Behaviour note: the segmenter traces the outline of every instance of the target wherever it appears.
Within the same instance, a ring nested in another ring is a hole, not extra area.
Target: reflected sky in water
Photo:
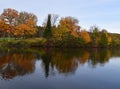
[[[12,48],[14,49],[10,49],[4,48],[6,49],[0,49],[0,89],[120,89],[120,61],[120,50],[116,49],[88,49],[34,49],[18,49]]]

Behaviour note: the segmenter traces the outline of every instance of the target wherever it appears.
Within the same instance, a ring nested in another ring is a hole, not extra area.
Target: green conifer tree
[[[45,39],[50,39],[52,35],[52,31],[50,30],[52,30],[51,25],[51,14],[48,15],[47,24],[45,30],[43,34],[43,37],[47,38]]]

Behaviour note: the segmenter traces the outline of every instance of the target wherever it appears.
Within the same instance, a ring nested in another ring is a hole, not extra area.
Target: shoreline
[[[98,49],[111,48],[120,48],[120,45],[113,45],[115,44],[106,46],[99,45],[89,44],[82,44],[72,43],[72,45],[69,45],[69,42],[62,42],[62,40],[60,44],[60,42],[56,43],[55,43],[52,41],[47,40],[44,38],[29,38],[27,39],[10,40],[0,40],[0,47],[10,47],[8,48],[12,47],[19,48],[17,47],[29,48],[33,48],[31,47],[38,48],[88,48],[92,49],[90,48],[94,49]]]

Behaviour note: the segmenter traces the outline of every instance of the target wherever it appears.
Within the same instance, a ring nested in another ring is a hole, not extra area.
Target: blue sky
[[[119,33],[120,33],[120,0],[1,0],[0,5],[0,13],[2,13],[4,8],[11,8],[15,9],[19,11],[24,11],[31,12],[37,15],[39,22],[38,20],[38,25],[41,25],[43,22],[48,13],[54,14],[58,14],[60,17],[71,16],[77,18],[79,21],[79,25],[83,27],[84,28],[89,29],[90,27],[91,26],[96,25],[100,27],[101,29],[104,28],[108,30],[108,32]]]

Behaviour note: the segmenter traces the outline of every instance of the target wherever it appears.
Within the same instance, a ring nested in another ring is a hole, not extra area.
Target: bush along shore
[[[9,8],[5,9],[4,9],[3,13],[0,16],[0,46],[3,47],[57,47],[62,48],[66,47],[78,48],[76,47],[87,48],[85,47],[92,48],[103,48],[120,47],[120,34],[113,33],[109,33],[106,29],[101,29],[97,26],[91,26],[90,29],[85,29],[80,26],[79,27],[79,23],[78,19],[75,18],[70,16],[66,17],[59,18],[59,16],[54,14],[48,14],[48,16],[44,22],[42,26],[38,26],[37,23],[38,19],[36,15],[32,13],[24,12],[26,11],[18,12],[17,10]]]

